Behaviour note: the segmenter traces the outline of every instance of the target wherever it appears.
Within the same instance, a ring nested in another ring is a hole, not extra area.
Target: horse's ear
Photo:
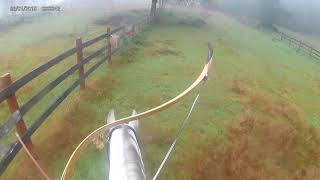
[[[134,127],[134,129],[137,133],[139,126],[139,122],[137,118],[135,121],[133,121],[129,122],[129,124],[133,129]],[[132,116],[136,115],[137,113],[134,109],[132,112]]]
[[[111,109],[107,116],[107,124],[109,124],[115,121],[115,118],[114,109]]]

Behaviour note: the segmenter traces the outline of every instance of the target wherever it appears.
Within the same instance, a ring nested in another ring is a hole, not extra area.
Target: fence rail
[[[0,87],[3,89],[0,93],[0,103],[6,100],[8,103],[9,108],[12,114],[4,124],[0,128],[0,139],[5,136],[16,126],[18,132],[22,139],[28,146],[26,146],[32,150],[32,144],[31,137],[41,125],[60,104],[80,85],[80,89],[85,89],[85,79],[100,66],[107,61],[111,60],[112,55],[118,51],[119,47],[112,50],[110,39],[112,35],[122,30],[126,31],[126,26],[121,26],[111,31],[111,28],[108,28],[107,32],[83,43],[80,37],[76,41],[76,46],[70,49],[69,49],[53,58],[46,63],[33,70],[11,84],[11,79],[10,74],[0,77],[0,81],[4,87]],[[43,73],[74,54],[77,54],[77,63],[64,72],[55,79],[50,82],[35,95],[19,108],[15,93],[20,89],[39,76]],[[79,78],[75,81],[42,113],[29,128],[26,128],[22,117],[41,100],[57,86],[78,70],[79,72]],[[1,176],[14,158],[22,147],[20,143],[16,140],[10,147],[0,162],[0,174]],[[106,38],[107,40],[107,44],[83,59],[83,49],[88,47]],[[130,27],[132,28],[127,32],[125,34],[135,35],[136,29],[140,29],[145,24],[149,23],[149,18],[147,18],[139,21]],[[84,66],[103,53],[107,50],[107,55],[100,60],[85,72],[84,71]],[[22,123],[23,129],[19,131],[17,124]],[[4,82],[5,78],[10,81],[6,85]],[[12,108],[9,104],[13,102],[14,106]]]
[[[289,46],[294,45],[296,46],[297,50],[298,51],[302,50],[312,57],[318,60],[320,60],[320,51],[316,49],[310,45],[309,45],[305,43],[300,40],[298,40],[282,32],[278,32],[280,33],[280,39],[281,41],[286,40],[289,42]]]

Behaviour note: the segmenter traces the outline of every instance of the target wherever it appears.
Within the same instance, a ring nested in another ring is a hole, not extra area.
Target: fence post
[[[127,36],[126,29],[126,27],[123,27],[122,34],[122,35],[124,38],[124,39],[128,38],[125,36]]]
[[[136,25],[135,29],[136,33],[139,33],[140,31],[141,25],[139,20],[138,23]]]
[[[280,35],[281,33],[281,42],[283,39],[283,33],[281,31]]]
[[[15,94],[8,96],[6,100],[9,108],[9,110],[11,113],[12,114],[17,111],[19,110],[19,105],[16,98]],[[0,90],[5,88],[12,84],[11,74],[7,73],[2,76],[0,76]],[[24,137],[22,136],[27,132],[27,128],[24,121],[21,116],[21,118],[16,124],[16,129],[20,137]],[[31,150],[32,150],[33,146],[31,139],[28,139],[26,143],[25,143],[28,149]]]
[[[121,31],[120,36],[119,43],[119,47],[122,47],[127,37],[126,36],[126,27],[124,26]]]
[[[82,38],[80,37],[79,36],[76,40],[76,46],[79,47],[78,51],[77,52],[77,63],[80,64],[83,60],[83,48],[80,48],[82,45]],[[82,79],[80,83],[80,89],[83,90],[85,89],[85,85],[84,72],[84,67],[83,63],[80,67],[79,65],[79,79]]]
[[[126,27],[124,27],[122,31],[122,34],[125,38],[126,34]]]
[[[133,26],[132,24],[132,33],[134,37],[135,33],[135,29],[136,29],[134,24]]]
[[[289,38],[289,47],[291,47],[291,38]]]
[[[111,33],[111,27],[108,27],[107,30],[108,35],[107,38],[108,50],[107,54],[108,56],[108,60],[110,63],[112,59],[111,56],[111,49],[112,51],[111,46],[111,36],[110,31]]]

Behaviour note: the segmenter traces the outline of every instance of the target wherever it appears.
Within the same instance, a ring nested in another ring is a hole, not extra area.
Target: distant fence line
[[[309,45],[305,43],[300,40],[298,40],[284,33],[279,31],[280,35],[280,40],[282,41],[287,40],[289,42],[289,46],[294,45],[292,46],[296,46],[297,50],[298,51],[302,50],[303,51],[312,57],[318,60],[320,60],[320,51],[316,49],[310,45]]]
[[[111,45],[111,36],[116,33],[122,30],[124,31],[124,38],[126,35],[133,36],[137,34],[136,30],[149,23],[150,21],[149,16],[139,21],[130,28],[128,32],[126,32],[126,26],[119,27],[111,31],[111,28],[108,28],[106,33],[100,35],[93,39],[83,42],[81,38],[76,38],[76,46],[70,49],[69,49],[53,58],[46,63],[33,70],[14,82],[12,82],[10,74],[8,73],[0,77],[0,82],[2,85],[0,95],[0,104],[6,100],[11,114],[9,118],[0,128],[0,139],[6,136],[15,126],[18,133],[22,138],[23,142],[25,142],[28,148],[32,149],[33,147],[31,137],[41,125],[49,116],[64,100],[67,97],[80,85],[81,90],[85,90],[85,79],[101,65],[107,61],[111,61],[112,55],[118,51],[120,47],[112,50]],[[74,54],[77,54],[77,64],[74,65],[55,79],[42,89],[33,97],[20,107],[19,106],[15,93],[30,82],[51,68],[64,60]],[[29,128],[27,128],[23,119],[24,115],[57,86],[70,76],[77,71],[79,72],[79,78],[70,85],[35,121]],[[22,147],[20,143],[16,140],[10,147],[0,162],[0,174],[1,176]],[[107,38],[107,44],[85,58],[83,56],[83,49],[88,47],[104,39]],[[100,60],[85,72],[84,69],[84,65],[90,62],[107,50],[107,55]]]

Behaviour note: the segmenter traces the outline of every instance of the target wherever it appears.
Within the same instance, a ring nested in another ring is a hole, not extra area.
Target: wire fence
[[[307,53],[310,56],[318,60],[320,60],[320,51],[316,49],[310,45],[309,45],[305,43],[300,40],[297,40],[297,39],[290,36],[282,32],[278,32],[280,33],[280,40],[283,41],[288,41],[290,47],[292,47],[296,48],[297,52],[301,52],[300,51]]]

